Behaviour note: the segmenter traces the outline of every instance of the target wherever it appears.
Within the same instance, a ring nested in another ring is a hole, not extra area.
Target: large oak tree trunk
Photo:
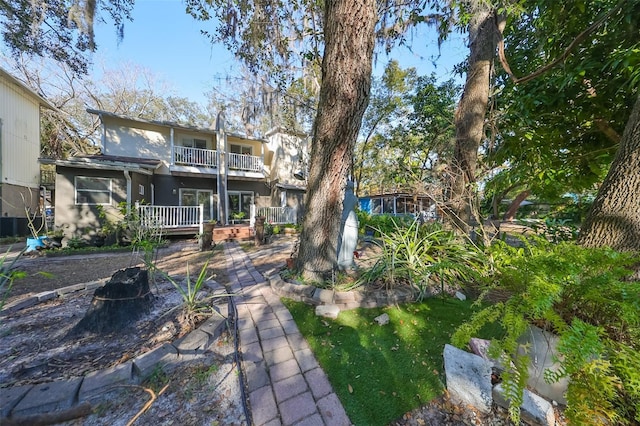
[[[450,220],[463,231],[468,230],[472,215],[472,208],[475,202],[475,189],[478,149],[483,139],[485,118],[488,104],[491,72],[501,29],[504,27],[504,18],[497,16],[495,10],[483,1],[474,1],[471,7],[472,20],[469,26],[469,46],[470,50],[466,80],[463,93],[457,108],[455,116],[456,137],[454,155],[450,172],[450,188],[447,212]]]
[[[322,79],[318,109],[314,127],[305,210],[297,267],[302,272],[305,279],[318,280],[334,269],[337,262],[337,245],[345,187],[352,160],[353,152],[363,115],[368,103],[370,93],[375,24],[377,19],[375,2],[368,0],[326,0],[325,5],[325,22],[324,26],[325,48],[322,65]]]
[[[618,250],[631,251],[640,251],[640,97],[638,97],[623,134],[618,151],[607,175],[600,188],[589,213],[583,224],[579,241],[583,246],[594,247],[608,246]]]

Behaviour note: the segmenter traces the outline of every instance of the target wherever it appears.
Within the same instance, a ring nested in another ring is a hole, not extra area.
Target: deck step
[[[227,227],[220,227],[214,228],[213,236],[213,240],[217,242],[226,241],[239,241],[252,240],[254,237],[252,229],[247,226],[231,226]]]

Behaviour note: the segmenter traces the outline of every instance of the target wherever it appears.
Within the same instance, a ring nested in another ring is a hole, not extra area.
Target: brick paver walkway
[[[252,417],[251,424],[256,426],[267,425],[311,425],[346,426],[351,424],[342,405],[304,338],[300,333],[290,313],[273,292],[265,278],[254,267],[246,253],[235,243],[226,243],[225,248],[231,291],[236,295],[235,300],[238,316],[239,341],[242,357],[242,364],[247,384],[248,400]]]

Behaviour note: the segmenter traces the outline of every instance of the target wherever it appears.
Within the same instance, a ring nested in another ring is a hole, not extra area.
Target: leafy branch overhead
[[[131,20],[130,12],[133,10],[134,0],[107,0],[103,1],[91,0],[84,1],[74,0],[64,0],[53,2],[45,0],[5,0],[0,5],[0,13],[2,17],[2,34],[4,42],[15,56],[23,51],[33,55],[49,57],[68,65],[75,74],[86,74],[88,70],[89,54],[97,49],[94,31],[94,20],[107,18],[112,21],[120,38],[123,37],[125,20]]]

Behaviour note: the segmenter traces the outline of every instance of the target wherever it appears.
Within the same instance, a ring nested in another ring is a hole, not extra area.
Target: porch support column
[[[217,117],[216,124],[216,136],[218,143],[218,173],[217,180],[218,202],[218,217],[220,222],[224,225],[228,225],[228,218],[227,187],[228,165],[226,152],[227,150],[227,136],[224,127],[224,116],[222,112],[220,112]]]
[[[170,165],[174,165],[175,163],[174,158],[175,160],[174,143],[174,129],[172,126],[170,129],[170,150],[171,154]]]

